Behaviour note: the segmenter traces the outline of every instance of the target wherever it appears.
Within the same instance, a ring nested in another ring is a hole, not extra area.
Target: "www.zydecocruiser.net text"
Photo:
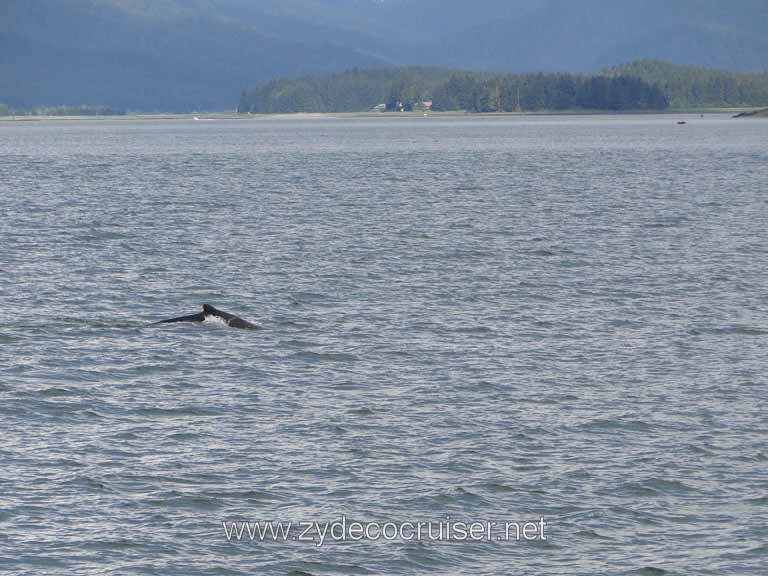
[[[545,529],[547,524],[543,516],[534,521],[514,522],[470,521],[453,520],[449,516],[439,521],[395,522],[365,522],[351,521],[342,515],[339,520],[322,522],[314,521],[222,521],[225,536],[228,541],[275,542],[295,541],[314,544],[319,547],[328,542],[395,540],[408,541],[493,541],[506,542],[547,540]]]

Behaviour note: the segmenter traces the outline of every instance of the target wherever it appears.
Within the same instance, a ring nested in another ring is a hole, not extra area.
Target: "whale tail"
[[[203,313],[206,315],[217,315],[221,313],[221,312],[211,305],[207,304],[202,305],[203,309]]]
[[[211,305],[207,304],[203,304],[203,312],[191,315],[173,318],[156,322],[156,324],[182,322],[203,322],[208,317],[215,317],[222,320],[230,327],[244,329],[257,329],[259,327],[234,315],[217,309]]]
[[[155,322],[155,324],[171,323],[182,322],[203,322],[205,319],[205,314],[203,313],[196,314],[167,319]]]

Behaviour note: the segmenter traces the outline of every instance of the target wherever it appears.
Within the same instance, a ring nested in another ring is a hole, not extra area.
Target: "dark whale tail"
[[[196,314],[184,316],[163,320],[155,323],[157,324],[181,322],[203,322],[208,317],[214,317],[218,318],[224,322],[230,327],[242,329],[259,329],[257,326],[232,314],[219,310],[208,304],[203,304],[203,312]]]
[[[206,319],[204,313],[198,313],[198,314],[183,316],[164,320],[154,323],[157,324],[167,323],[186,322],[202,322]]]

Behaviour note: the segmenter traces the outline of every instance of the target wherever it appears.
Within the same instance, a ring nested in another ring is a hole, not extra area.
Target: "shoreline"
[[[414,118],[427,116],[440,118],[460,117],[471,118],[504,117],[575,116],[623,116],[723,114],[742,114],[742,117],[760,117],[754,113],[762,111],[764,107],[749,108],[745,107],[727,108],[672,109],[653,111],[644,110],[628,111],[584,110],[541,110],[525,112],[475,112],[455,111],[425,112],[421,111],[405,112],[306,112],[263,114],[245,114],[218,112],[206,113],[143,113],[107,116],[46,116],[18,115],[0,116],[0,123],[4,122],[81,121],[133,121],[176,120],[199,121],[224,120],[304,119],[357,118]]]

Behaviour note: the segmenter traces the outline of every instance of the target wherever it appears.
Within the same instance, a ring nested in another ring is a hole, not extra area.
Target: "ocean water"
[[[426,574],[679,575],[766,574],[768,553],[768,121],[691,116],[683,127],[674,115],[525,118],[294,119],[237,121],[80,121],[0,124],[0,572],[7,574],[98,575],[397,575]],[[401,523],[546,521],[536,539],[478,538],[370,538],[318,541],[320,529],[344,517],[347,523]],[[259,331],[234,330],[219,323],[151,325],[160,319],[198,312],[204,301],[259,324]],[[318,529],[274,541],[234,537],[224,529],[245,522],[317,523]]]

